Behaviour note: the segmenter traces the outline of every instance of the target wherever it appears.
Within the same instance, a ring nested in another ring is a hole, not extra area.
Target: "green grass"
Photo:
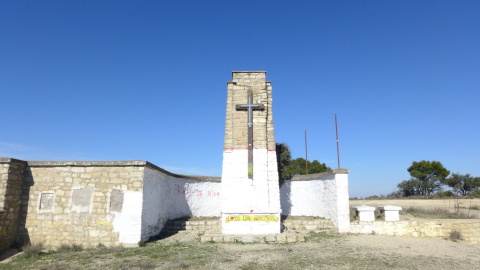
[[[312,232],[304,238],[306,238],[306,241],[311,242],[320,243],[325,241],[331,239],[339,238],[340,236],[335,235],[331,235],[323,233],[316,233]]]

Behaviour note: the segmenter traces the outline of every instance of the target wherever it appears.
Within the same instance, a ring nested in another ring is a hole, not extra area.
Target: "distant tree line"
[[[414,161],[410,167],[406,170],[410,173],[411,179],[403,181],[397,185],[398,190],[391,193],[386,197],[402,197],[419,196],[426,197],[435,194],[441,197],[457,195],[464,196],[468,195],[475,196],[480,196],[480,177],[474,177],[468,174],[453,173],[449,178],[450,172],[443,166],[441,162],[435,161],[427,161],[423,160],[419,162]],[[442,186],[447,186],[452,188],[452,191],[443,192]]]
[[[308,174],[314,174],[333,170],[324,163],[321,163],[317,160],[310,161],[306,162],[306,160],[300,157],[292,160],[291,152],[288,145],[285,143],[276,143],[276,150],[278,170],[279,180],[281,186],[285,180],[290,180],[293,176],[306,174],[306,165],[308,162]]]

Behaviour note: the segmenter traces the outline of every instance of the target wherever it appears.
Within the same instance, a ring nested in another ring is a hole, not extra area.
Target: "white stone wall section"
[[[150,166],[154,168],[145,167],[143,183],[143,204],[141,210],[142,215],[141,218],[141,241],[146,241],[151,237],[160,233],[168,220],[184,217],[200,216],[211,217],[220,216],[220,181],[210,181],[203,179],[209,177],[202,177],[175,175],[157,168]]]
[[[299,216],[310,216],[323,217],[331,220],[334,225],[338,228],[339,232],[348,232],[350,224],[349,215],[348,175],[349,170],[343,169],[338,169],[331,172],[294,177],[293,180],[286,180],[280,191],[282,215]]]

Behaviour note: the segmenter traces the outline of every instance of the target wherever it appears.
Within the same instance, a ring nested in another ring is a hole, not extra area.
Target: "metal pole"
[[[337,153],[338,163],[338,167],[340,170],[340,165],[339,152],[339,148],[338,135],[337,120],[336,113],[335,115],[335,120],[336,132],[337,148]]]
[[[306,158],[306,173],[308,176],[308,158],[307,143],[307,133],[305,128],[305,142]]]

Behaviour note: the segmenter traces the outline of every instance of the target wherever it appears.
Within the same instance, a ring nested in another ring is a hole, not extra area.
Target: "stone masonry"
[[[274,132],[272,112],[272,91],[271,82],[266,81],[266,71],[256,71],[246,72],[234,71],[232,74],[233,80],[227,83],[227,100],[222,177],[222,233],[231,234],[255,234],[280,233],[280,203]],[[238,111],[235,106],[248,103],[249,90],[253,95],[252,104],[264,106],[264,110],[257,110],[252,112],[253,136],[253,178],[249,179],[248,120],[248,111]]]
[[[8,158],[0,158],[0,240],[0,252],[8,248],[15,240],[15,234],[18,223],[18,219],[20,208],[23,176],[22,176],[24,167],[27,163],[22,161]]]
[[[30,242],[35,243],[40,242],[52,248],[63,244],[80,244],[84,246],[94,246],[101,244],[108,246],[125,245],[135,245],[140,241],[145,241],[161,232],[168,220],[186,216],[220,216],[220,177],[190,176],[173,174],[145,161],[121,161],[97,162],[67,161],[53,162],[23,161],[0,157],[0,198],[1,202],[0,215],[0,252],[15,242],[20,245]]]

